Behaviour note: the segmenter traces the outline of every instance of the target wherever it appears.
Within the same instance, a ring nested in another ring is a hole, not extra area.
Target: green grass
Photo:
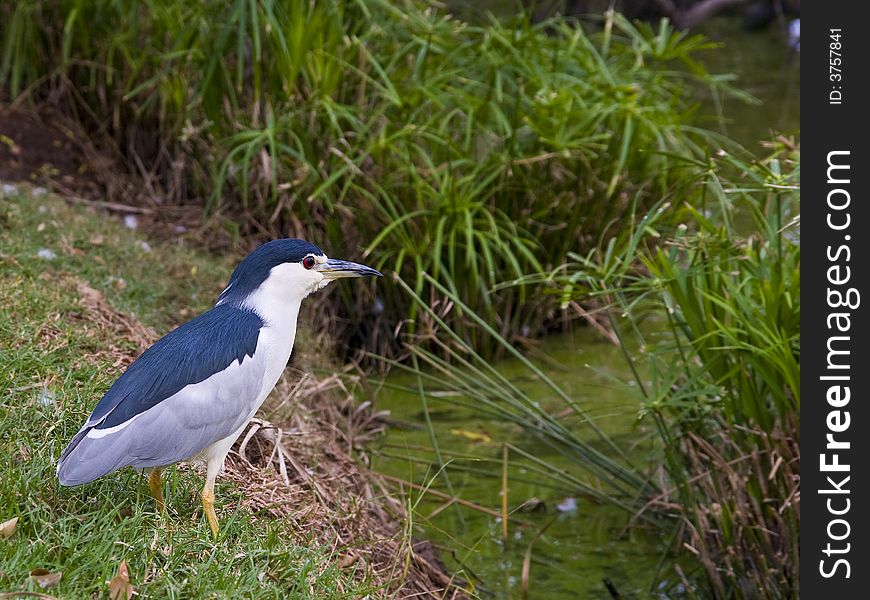
[[[218,260],[178,247],[156,246],[150,252],[143,249],[136,234],[95,211],[71,208],[51,196],[32,197],[26,192],[0,199],[0,426],[0,522],[18,516],[18,528],[9,540],[0,539],[0,590],[39,590],[28,574],[38,568],[64,572],[58,586],[44,591],[59,597],[107,596],[107,583],[115,574],[121,560],[126,560],[135,590],[145,598],[358,598],[378,591],[363,574],[358,577],[353,568],[339,569],[331,550],[312,540],[295,540],[282,522],[255,518],[240,507],[241,495],[232,485],[217,483],[217,509],[223,533],[214,543],[198,503],[201,476],[187,469],[169,471],[166,517],[157,516],[143,476],[129,469],[77,488],[60,488],[55,476],[56,458],[121,369],[113,357],[136,352],[135,342],[99,328],[85,317],[71,276],[104,293],[113,308],[136,317],[159,333],[207,308],[222,288],[231,266],[228,260]],[[57,258],[47,261],[36,255],[41,248],[52,249]],[[114,346],[111,354],[99,352]]]

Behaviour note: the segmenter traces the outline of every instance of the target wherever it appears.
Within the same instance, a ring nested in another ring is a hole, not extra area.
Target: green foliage
[[[686,539],[703,565],[711,589],[720,597],[790,598],[798,594],[800,349],[799,151],[788,141],[778,140],[765,160],[746,162],[723,153],[698,172],[696,197],[678,205],[673,216],[660,209],[647,214],[602,251],[593,251],[552,276],[564,296],[595,294],[608,300],[628,319],[628,330],[612,320],[623,343],[632,335],[643,350],[638,356],[626,355],[637,375],[634,390],[641,395],[645,415],[657,424],[670,480],[669,488],[652,504],[677,507],[686,525]]]
[[[597,296],[613,301],[634,324],[666,315],[665,333],[644,334],[641,326],[632,327],[631,333],[637,335],[658,387],[650,390],[639,380],[649,410],[664,412],[682,422],[707,419],[713,414],[727,424],[740,424],[769,432],[793,417],[800,409],[799,363],[800,287],[800,249],[798,233],[799,154],[779,145],[773,155],[761,161],[745,162],[723,153],[698,172],[695,196],[669,212],[663,204],[636,221],[620,236],[611,239],[603,250],[593,250],[588,255],[571,254],[573,261],[551,274],[563,298]]]
[[[209,213],[223,215],[229,230],[257,236],[296,233],[344,256],[364,249],[378,269],[395,270],[428,300],[439,296],[422,275],[428,272],[506,335],[539,331],[551,313],[521,285],[492,292],[494,284],[563,263],[568,250],[587,247],[625,219],[629,196],[639,193],[645,205],[671,185],[678,156],[700,156],[715,136],[693,126],[695,100],[701,90],[728,91],[726,78],[709,76],[695,57],[711,43],[668,26],[634,25],[612,12],[593,33],[559,18],[533,24],[525,13],[509,21],[470,25],[422,2],[269,0],[223,2],[28,0],[2,7],[0,81],[14,96],[25,91],[36,101],[52,100],[128,161],[131,172],[148,174],[164,202],[201,204]],[[382,328],[388,331],[416,312],[406,295],[390,289]],[[340,295],[348,312],[361,313],[372,297]],[[447,318],[465,336],[482,334],[481,330],[448,314]]]
[[[433,308],[416,295],[408,285],[400,281],[400,285],[415,301],[424,313],[424,317],[444,340],[434,338],[438,351],[429,351],[424,344],[412,343],[406,347],[414,358],[413,367],[390,361],[397,368],[413,373],[418,378],[420,394],[425,406],[426,396],[438,397],[512,424],[521,429],[534,441],[543,443],[561,456],[568,458],[582,469],[583,473],[569,473],[535,456],[533,451],[512,444],[511,450],[521,456],[524,467],[556,481],[566,489],[616,504],[628,510],[638,509],[637,502],[649,499],[656,487],[644,477],[612,439],[598,427],[577,402],[539,368],[496,332],[481,316],[474,313],[454,294],[427,274],[427,281],[456,305],[457,310],[477,324],[527,369],[529,374],[548,386],[559,405],[559,410],[545,409],[539,399],[531,396],[502,374],[485,358],[444,322]],[[433,438],[432,443],[437,455],[439,441]],[[569,417],[556,418],[554,413],[568,413]],[[443,473],[449,486],[449,479],[446,468]],[[419,362],[426,366],[427,370],[419,369]]]

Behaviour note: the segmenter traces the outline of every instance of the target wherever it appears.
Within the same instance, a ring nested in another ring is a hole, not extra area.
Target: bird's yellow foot
[[[152,494],[155,499],[157,508],[159,512],[164,513],[165,511],[165,507],[161,474],[161,469],[155,468],[151,470],[149,477],[149,487]]]
[[[218,536],[219,528],[214,508],[214,500],[215,498],[213,490],[204,487],[201,494],[203,508],[213,535],[216,539]]]

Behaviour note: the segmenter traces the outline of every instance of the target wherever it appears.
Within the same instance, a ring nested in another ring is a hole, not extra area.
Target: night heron
[[[159,510],[163,511],[161,468],[183,461],[205,462],[207,473],[201,496],[204,511],[213,534],[217,537],[218,525],[214,509],[214,482],[231,447],[276,384],[289,359],[293,346],[301,300],[338,278],[382,275],[378,271],[360,264],[328,258],[318,247],[300,239],[279,239],[260,246],[240,263],[212,309],[177,328],[151,346],[116,380],[61,455],[56,470],[61,485],[72,486],[86,483],[126,466],[150,470],[149,485]]]

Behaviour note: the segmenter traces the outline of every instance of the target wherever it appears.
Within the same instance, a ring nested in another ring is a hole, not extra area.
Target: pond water
[[[528,588],[530,598],[611,598],[605,579],[625,598],[649,597],[652,590],[672,591],[659,597],[679,597],[671,589],[679,584],[669,564],[658,565],[667,552],[667,541],[641,529],[623,531],[631,515],[624,510],[577,495],[530,471],[515,466],[508,471],[508,511],[528,502],[534,510],[513,512],[519,522],[509,521],[507,545],[502,542],[501,518],[454,505],[444,509],[445,499],[427,496],[417,508],[423,535],[453,552],[441,552],[451,570],[464,570],[480,578],[482,597],[508,598],[520,596],[524,556],[532,545]],[[638,421],[639,398],[619,387],[615,380],[628,382],[631,378],[620,349],[583,328],[575,333],[549,337],[540,344],[546,348],[546,359],[539,355],[536,363],[585,409],[591,418],[622,447],[631,448],[630,457],[636,466],[654,460],[647,423]],[[489,419],[473,409],[456,405],[450,398],[428,397],[428,407],[455,494],[464,499],[497,510],[501,503],[502,442],[514,442],[555,466],[578,469],[542,443],[536,443],[516,427]],[[443,479],[437,476],[420,395],[411,391],[383,389],[378,396],[378,409],[389,409],[394,425],[373,456],[373,468],[396,478],[445,490]],[[552,390],[515,360],[502,360],[496,365],[501,373],[545,407],[557,404]],[[414,389],[416,378],[396,375],[387,380],[390,384]],[[417,490],[409,494],[414,500],[421,495]]]
[[[623,598],[680,598],[682,587],[667,555],[671,541],[642,528],[624,531],[630,515],[612,505],[593,502],[517,466],[508,471],[508,504],[510,511],[530,500],[537,510],[514,513],[519,522],[509,521],[507,544],[502,541],[502,525],[498,517],[454,504],[445,507],[445,500],[427,494],[416,508],[417,535],[431,539],[443,548],[442,556],[450,569],[477,583],[482,597],[505,598],[521,597],[524,558],[529,555],[528,598],[614,598],[608,584]],[[704,25],[703,33],[726,44],[725,48],[704,53],[710,71],[738,73],[737,85],[763,101],[759,107],[728,99],[724,104],[725,123],[706,123],[710,127],[725,126],[727,133],[752,151],[763,152],[758,142],[768,137],[770,131],[799,134],[799,56],[788,50],[777,27],[764,32],[744,33],[737,19],[716,19]],[[632,379],[620,350],[586,330],[541,340],[536,363],[565,390],[623,447],[631,447],[631,460],[643,470],[657,459],[646,421],[638,421],[639,401],[630,391],[617,383]],[[448,398],[428,398],[434,428],[446,461],[454,494],[468,501],[497,510],[501,504],[502,442],[517,440],[523,431],[485,418],[479,411],[457,405]],[[435,461],[419,394],[394,388],[416,386],[416,380],[393,374],[377,397],[378,408],[390,410],[394,424],[380,444],[373,459],[374,468],[399,479],[445,491],[444,481],[434,470]],[[545,406],[554,393],[514,360],[503,360],[496,365],[499,371]],[[523,438],[523,447],[558,465],[560,459],[546,448]],[[420,497],[420,491],[410,491],[412,501]]]
[[[703,24],[697,29],[712,40],[722,43],[724,47],[704,52],[699,57],[711,73],[730,73],[736,75],[735,86],[761,100],[760,106],[725,97],[722,104],[723,122],[714,121],[706,123],[707,127],[719,129],[752,151],[758,153],[764,152],[758,142],[771,138],[771,133],[800,136],[800,55],[787,47],[785,34],[776,24],[764,31],[746,32],[742,30],[740,20],[736,18],[717,18]],[[706,112],[715,113],[715,104],[708,99],[702,103]]]

